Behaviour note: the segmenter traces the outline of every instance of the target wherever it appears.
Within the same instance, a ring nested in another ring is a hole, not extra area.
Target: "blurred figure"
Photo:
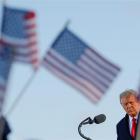
[[[11,131],[11,130],[8,123],[6,119],[2,116],[0,119],[0,140],[8,140],[8,135]]]
[[[120,102],[122,106],[126,113],[125,117],[121,120],[120,121],[117,125],[117,140],[134,140],[135,138],[136,129],[136,125],[138,117],[138,116],[140,109],[140,103],[137,97],[137,92],[131,89],[125,91],[120,94]]]

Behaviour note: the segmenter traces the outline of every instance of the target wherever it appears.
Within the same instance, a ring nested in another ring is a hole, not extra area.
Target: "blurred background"
[[[3,4],[9,7],[27,10],[36,12],[36,16],[35,20],[36,24],[37,40],[40,60],[45,55],[58,35],[63,29],[67,21],[70,20],[68,27],[72,32],[78,36],[91,47],[101,54],[104,57],[122,69],[121,70],[105,94],[97,104],[94,104],[79,92],[61,80],[41,66],[39,68],[35,74],[31,64],[13,63],[9,78],[3,112],[8,121],[12,131],[9,136],[9,140],[79,140],[83,139],[79,136],[77,128],[80,122],[89,116],[92,118],[97,115],[102,113],[106,115],[107,118],[105,122],[99,125],[95,124],[85,126],[82,130],[84,134],[92,139],[101,140],[116,140],[116,124],[125,114],[125,113],[119,103],[119,94],[126,89],[131,88],[137,90],[139,85],[140,77],[140,38],[139,40],[140,32],[140,2],[137,0],[64,0],[8,0],[4,1],[0,0],[0,4],[1,8],[0,23],[2,25],[3,16],[2,7],[3,9]],[[33,78],[24,94],[16,104],[12,110],[10,109],[23,88],[26,84],[33,74],[34,74]]]

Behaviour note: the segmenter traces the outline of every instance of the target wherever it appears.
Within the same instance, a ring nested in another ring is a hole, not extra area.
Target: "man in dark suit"
[[[5,118],[6,117],[1,116],[0,119],[0,140],[8,140],[8,135],[11,131],[11,130],[7,121]]]
[[[120,94],[120,102],[122,106],[126,113],[125,117],[119,121],[119,123],[117,125],[117,140],[134,140],[135,138],[136,129],[136,125],[138,117],[138,116],[140,109],[140,103],[137,97],[137,92],[133,90],[130,89],[125,91]]]

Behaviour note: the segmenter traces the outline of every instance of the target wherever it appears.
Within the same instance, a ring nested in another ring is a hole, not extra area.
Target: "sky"
[[[81,121],[90,116],[92,118],[97,115],[102,113],[106,115],[106,121],[101,124],[93,124],[82,127],[82,131],[84,134],[92,139],[101,140],[116,140],[116,125],[118,122],[125,114],[119,102],[119,94],[126,89],[130,89],[131,88],[137,90],[140,79],[140,62],[139,64],[140,56],[140,42],[139,38],[140,30],[140,2],[136,0],[63,0],[6,0],[6,5],[17,8],[32,10],[36,12],[37,17],[36,19],[38,39],[38,47],[40,51],[40,57],[43,57],[46,52],[51,46],[54,40],[63,28],[68,20],[70,20],[69,29],[77,35],[84,41],[106,58],[120,67],[121,71],[118,76],[98,104],[95,105],[86,98],[79,92],[64,82],[42,67],[41,66],[35,75],[31,65],[19,63],[14,63],[11,73],[7,91],[7,97],[5,103],[4,114],[9,122],[12,132],[9,136],[9,140],[27,140],[31,139],[38,140],[82,140],[78,133],[78,126]],[[33,75],[33,79],[22,97],[13,109],[11,108],[14,102],[27,82]],[[2,7],[2,0],[1,1],[1,9]]]

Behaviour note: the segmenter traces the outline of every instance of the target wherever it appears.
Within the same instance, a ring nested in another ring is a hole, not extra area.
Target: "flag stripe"
[[[107,85],[111,82],[105,81],[104,80],[106,79],[100,78],[95,74],[94,75],[91,68],[89,71],[85,70],[89,67],[87,67],[87,63],[80,61],[82,62],[78,63],[79,68],[85,72],[86,74],[86,72],[91,74],[92,77],[96,82],[97,80],[97,84],[98,82],[100,86],[101,85],[106,88],[109,86]],[[95,72],[94,69],[93,71]],[[91,73],[91,72],[92,72],[93,73]]]
[[[28,11],[27,15],[26,13],[24,17],[27,21],[28,20],[35,18],[35,13],[30,11],[29,13]]]
[[[87,52],[91,56],[94,54],[95,56],[97,56],[96,59],[98,58],[99,61],[101,61],[102,63],[104,62],[105,64],[104,66],[108,67],[108,66],[111,66],[111,67],[107,68],[108,70],[107,71],[110,71],[112,74],[114,73],[115,74],[114,72],[112,73],[113,70],[116,70],[116,72],[120,71],[120,68],[106,59],[94,50],[92,48],[89,48],[87,49]],[[90,57],[93,58],[93,57]],[[110,69],[110,68],[112,68]],[[100,58],[100,59],[99,59]],[[112,70],[112,71],[111,71]]]
[[[87,55],[83,55],[85,56],[81,56],[81,58],[78,63],[81,63],[81,61],[85,63],[88,68],[92,71],[96,72],[97,75],[100,75],[107,80],[110,81],[116,76],[114,75],[113,75],[108,71],[106,71],[102,65],[102,67],[98,66],[101,65],[97,62],[92,60],[91,58],[87,57]],[[104,65],[106,64],[101,64]]]
[[[32,63],[38,62],[39,64],[38,58],[37,60],[35,55],[30,56],[22,57],[22,55],[16,55],[15,57],[14,55],[14,60],[18,61],[21,62],[19,61],[24,62],[34,62]]]
[[[113,76],[116,76],[116,72],[117,74],[119,70],[120,72],[120,69],[119,68],[115,66],[115,68],[113,64],[109,62],[99,55],[96,54],[98,53],[93,53],[95,52],[91,49],[89,47],[86,51],[86,54],[89,56],[93,63],[97,64],[99,68],[100,66],[101,69],[105,69],[103,70]]]
[[[28,40],[23,38],[24,39],[20,39],[13,37],[12,38],[3,33],[2,32],[2,36],[1,41],[4,43],[6,43],[10,45],[11,43],[12,46],[16,45],[16,47],[21,46],[27,45],[28,44]]]
[[[39,51],[35,49],[37,48],[29,48],[28,50],[18,49],[15,50],[14,54],[17,55],[21,55],[21,57],[25,57],[35,55],[36,56],[38,52]]]
[[[101,75],[97,75],[95,71],[93,70],[92,72],[92,70],[88,68],[87,63],[83,62],[79,62],[78,64],[79,68],[80,69],[85,73],[90,74],[90,77],[95,80],[92,80],[97,82],[99,86],[98,87],[100,87],[100,86],[105,88],[104,89],[104,90],[101,91],[107,90],[106,89],[108,88],[108,84],[111,83],[105,79],[103,78],[105,77],[98,77]]]
[[[10,46],[11,47],[18,49],[22,49],[26,51],[25,47],[27,46],[27,51],[29,48],[30,47],[31,47],[37,50],[38,50],[36,45],[37,43],[37,41],[36,40],[32,41],[27,42],[29,43],[23,44],[18,44],[17,42],[21,40],[15,40],[16,43],[15,44],[13,40],[13,43],[7,43],[9,42],[5,43],[1,38],[0,40],[0,44],[6,44]]]
[[[34,23],[30,24],[28,26],[28,24],[24,27],[28,30],[30,29],[35,30],[36,26],[36,24]]]

